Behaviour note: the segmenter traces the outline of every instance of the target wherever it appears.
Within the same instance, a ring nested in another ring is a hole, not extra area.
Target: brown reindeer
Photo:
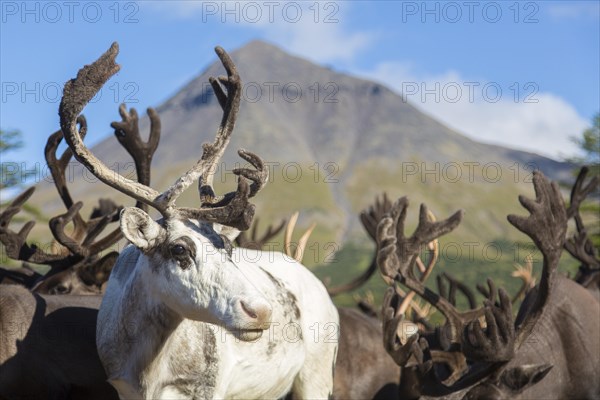
[[[83,219],[80,213],[82,202],[74,203],[67,186],[66,170],[73,154],[69,147],[58,158],[56,152],[64,134],[60,130],[50,135],[45,148],[45,158],[58,193],[68,213],[51,218],[49,225],[55,241],[60,245],[59,251],[47,251],[34,244],[26,244],[27,237],[35,222],[31,221],[25,224],[18,233],[10,230],[9,225],[13,216],[17,213],[33,193],[34,188],[29,189],[15,199],[0,215],[0,242],[4,245],[8,257],[36,264],[49,265],[50,269],[45,275],[29,274],[25,271],[0,270],[0,276],[11,278],[4,283],[19,283],[38,293],[47,294],[100,294],[118,256],[117,252],[113,251],[101,257],[101,253],[109,248],[122,238],[120,229],[116,228],[99,240],[96,239],[110,223],[117,221],[121,209],[110,200],[100,199],[98,207],[94,208],[88,220]],[[160,121],[154,109],[148,109],[151,125],[148,142],[142,141],[138,127],[138,115],[134,108],[128,112],[124,104],[118,109],[123,121],[112,123],[117,139],[130,154],[134,160],[139,181],[146,184],[150,182],[150,164],[160,138]],[[87,122],[83,116],[79,116],[77,120],[83,138],[87,131]],[[67,226],[72,223],[74,229],[67,234]],[[147,205],[137,202],[139,208],[146,209]]]
[[[99,360],[95,345],[96,327],[96,319],[101,300],[100,296],[80,296],[76,295],[64,296],[41,295],[30,291],[19,285],[3,285],[0,291],[0,399],[92,399],[105,400],[118,399],[116,392],[106,381],[106,375]]]
[[[23,263],[21,267],[15,268],[4,268],[0,267],[0,284],[16,284],[30,288],[34,286],[43,276],[43,275],[37,272],[27,263]]]
[[[64,170],[71,156],[69,149],[57,160],[54,154],[63,133],[57,132],[50,137],[45,151],[58,192],[69,211],[64,215],[53,218],[50,223],[55,239],[68,250],[61,253],[49,253],[25,240],[34,223],[28,222],[18,233],[9,229],[10,221],[32,194],[33,187],[18,196],[0,216],[0,237],[9,257],[51,266],[50,273],[44,276],[37,274],[36,281],[23,282],[25,287],[6,285],[0,286],[0,399],[118,399],[117,393],[108,382],[96,349],[96,320],[103,286],[114,264],[117,255],[114,251],[101,258],[97,252],[122,237],[118,229],[99,240],[95,239],[119,211],[115,205],[100,200],[100,207],[94,210],[87,221],[80,217],[81,202],[73,204],[66,186]],[[134,109],[128,111],[123,104],[119,110],[123,121],[111,123],[118,139],[134,157],[139,181],[150,181],[150,163],[160,135],[160,120],[152,109],[147,110],[151,120],[151,133],[148,143],[141,142],[137,126],[138,117]],[[74,229],[68,236],[63,229],[69,222],[73,222]],[[85,133],[85,120],[79,117],[80,126]],[[69,296],[49,296],[41,293],[52,294],[69,294]],[[35,289],[33,294],[24,287]],[[138,207],[147,207],[138,203]]]
[[[531,213],[529,217],[508,216],[509,221],[520,230],[530,236],[543,255],[543,268],[541,282],[527,296],[513,322],[510,298],[503,289],[499,290],[499,304],[488,300],[482,308],[460,313],[447,300],[425,287],[414,278],[413,266],[419,247],[456,228],[462,219],[462,212],[458,212],[448,219],[437,223],[427,222],[426,207],[422,204],[418,227],[412,237],[404,237],[404,224],[408,203],[405,197],[397,201],[389,215],[379,224],[378,237],[379,247],[378,264],[383,275],[409,287],[439,310],[447,319],[447,325],[433,335],[412,335],[405,342],[400,341],[397,332],[405,317],[396,313],[399,299],[393,288],[388,289],[384,306],[384,346],[398,365],[404,367],[401,384],[404,398],[432,397],[478,399],[539,398],[549,399],[574,398],[591,399],[600,397],[600,379],[597,373],[600,367],[600,331],[600,303],[594,300],[590,293],[574,282],[558,275],[556,271],[565,240],[567,213],[557,185],[551,183],[539,172],[534,172],[535,201],[519,196],[520,203]],[[482,315],[485,320],[485,329],[479,322]]]

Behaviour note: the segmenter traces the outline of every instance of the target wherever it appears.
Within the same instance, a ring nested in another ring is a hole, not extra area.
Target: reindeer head
[[[42,294],[63,295],[67,294],[76,295],[101,295],[103,293],[111,271],[118,257],[118,252],[111,252],[103,257],[92,261],[86,262],[81,265],[76,265],[73,267],[41,279],[32,289],[34,292]]]
[[[138,265],[148,277],[147,281],[153,293],[156,293],[164,304],[185,318],[219,324],[235,330],[248,331],[268,329],[272,307],[253,286],[244,273],[232,260],[232,250],[231,237],[218,232],[214,224],[195,219],[181,218],[172,218],[155,221],[145,212],[133,207],[124,210],[121,216],[121,228],[126,238],[142,252]],[[246,337],[252,336],[249,332],[245,332]]]
[[[59,111],[62,129],[68,144],[77,159],[101,181],[160,212],[163,218],[155,222],[143,209],[125,207],[120,216],[121,231],[139,252],[135,268],[142,278],[153,301],[160,302],[184,318],[220,324],[231,329],[241,329],[243,338],[251,338],[268,328],[272,307],[231,259],[231,242],[240,231],[248,228],[254,214],[254,206],[248,202],[264,185],[268,176],[262,160],[252,153],[241,150],[237,153],[255,168],[239,168],[232,171],[239,177],[237,190],[219,197],[214,194],[212,183],[216,166],[230,139],[238,112],[241,95],[241,81],[233,61],[222,48],[217,47],[216,51],[229,76],[209,79],[223,112],[223,117],[213,144],[204,144],[201,159],[165,191],[161,193],[142,183],[130,180],[111,171],[86,148],[77,129],[77,116],[111,76],[120,69],[115,60],[119,46],[115,43],[97,61],[81,69],[76,78],[66,83]],[[175,206],[176,199],[197,179],[201,204],[199,208],[184,208]],[[125,127],[129,116],[122,110]],[[121,258],[129,258],[129,251],[125,251]],[[120,124],[112,124],[116,130]]]

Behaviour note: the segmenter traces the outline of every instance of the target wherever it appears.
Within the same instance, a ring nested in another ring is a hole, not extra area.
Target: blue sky
[[[62,85],[83,65],[94,60],[115,41],[119,42],[121,50],[118,60],[123,70],[104,87],[100,99],[84,110],[90,124],[89,142],[94,143],[111,133],[109,123],[117,118],[117,105],[124,101],[139,109],[160,104],[214,60],[213,47],[218,44],[231,51],[253,39],[267,40],[292,53],[343,72],[379,81],[404,94],[412,104],[462,133],[479,140],[532,151],[556,158],[578,151],[568,137],[580,134],[600,107],[600,2],[509,1],[503,2],[459,1],[455,2],[389,1],[255,1],[238,2],[154,1],[93,2],[77,1],[1,1],[0,60],[1,99],[0,126],[4,129],[19,129],[24,133],[25,147],[7,155],[7,159],[29,163],[43,162],[43,148],[47,136],[58,128],[58,107]]]

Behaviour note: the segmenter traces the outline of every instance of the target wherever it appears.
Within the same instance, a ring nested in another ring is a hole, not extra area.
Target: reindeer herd
[[[530,266],[515,272],[525,280],[520,293],[512,299],[491,280],[478,288],[486,300],[479,307],[470,288],[447,273],[437,277],[437,292],[425,285],[438,259],[440,237],[459,227],[462,210],[439,222],[424,204],[420,208],[417,229],[409,236],[404,232],[409,201],[405,196],[392,203],[385,195],[360,214],[362,225],[377,247],[370,266],[361,275],[338,287],[327,287],[300,263],[309,232],[302,237],[294,254],[290,247],[293,222],[285,231],[285,254],[260,249],[283,229],[283,223],[258,237],[255,223],[251,236],[243,232],[251,227],[256,208],[249,200],[260,193],[269,177],[261,157],[242,149],[237,152],[249,167],[235,169],[237,190],[218,196],[213,189],[214,171],[231,138],[240,105],[242,83],[234,62],[221,47],[215,50],[228,75],[209,79],[223,114],[214,142],[203,146],[200,160],[163,192],[150,187],[150,164],[160,139],[160,118],[149,108],[150,133],[146,142],[140,136],[137,111],[120,106],[121,121],[111,123],[116,137],[135,161],[137,180],[128,179],[112,171],[83,144],[88,124],[80,112],[119,68],[116,63],[117,43],[65,85],[59,109],[61,129],[50,136],[44,153],[56,188],[67,211],[49,221],[55,247],[47,250],[26,240],[35,223],[26,222],[16,232],[12,221],[33,194],[34,187],[23,192],[0,213],[0,241],[8,258],[24,262],[20,269],[0,268],[0,399],[190,399],[221,398],[448,399],[600,399],[600,261],[579,214],[582,202],[598,185],[599,177],[589,178],[584,167],[572,189],[568,208],[557,185],[535,171],[533,181],[536,199],[518,198],[528,216],[507,216],[513,226],[530,237],[544,257],[540,283],[534,286]],[[121,207],[103,198],[87,219],[69,193],[65,172],[72,156],[102,182],[136,200],[135,206]],[[364,300],[357,309],[336,307],[330,298],[360,287],[378,270],[388,286],[381,312]],[[560,274],[557,267],[564,248],[582,264],[574,280]],[[199,199],[197,208],[176,206],[177,198],[197,180]],[[466,296],[470,309],[460,312],[456,306],[456,293]],[[435,327],[429,317],[435,308],[446,321]],[[119,253],[110,249],[124,237],[130,244]],[[574,220],[577,233],[567,238],[567,222]],[[34,271],[30,263],[50,267],[44,275]],[[63,138],[68,147],[59,158],[56,151]],[[150,207],[161,215],[157,221],[148,214]],[[525,296],[515,318],[512,308]]]

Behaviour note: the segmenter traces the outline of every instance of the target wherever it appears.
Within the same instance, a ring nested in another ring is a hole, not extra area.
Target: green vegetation
[[[592,119],[592,125],[583,131],[580,137],[572,137],[572,140],[577,144],[583,155],[570,158],[569,161],[579,164],[585,164],[590,165],[592,175],[596,175],[600,174],[600,111]]]
[[[0,164],[0,190],[18,185],[21,183],[20,178],[20,174],[15,169],[15,163],[5,161],[6,154],[23,146],[21,131],[15,130],[0,130],[0,156],[2,157],[2,161]]]
[[[435,276],[443,272],[448,273],[463,282],[472,289],[476,296],[477,301],[482,305],[483,297],[476,290],[476,284],[484,284],[488,278],[492,279],[498,287],[504,287],[512,297],[517,293],[521,285],[521,280],[511,276],[515,263],[523,263],[526,256],[532,255],[534,263],[534,274],[538,282],[541,273],[543,260],[541,254],[531,242],[513,242],[501,239],[488,243],[484,252],[482,246],[456,247],[443,239],[440,242],[440,258],[426,286],[437,292]],[[365,270],[370,263],[374,248],[355,243],[347,243],[330,263],[319,265],[313,270],[318,277],[333,286],[348,282]],[[374,296],[376,307],[380,306],[387,286],[383,280],[377,272],[365,285],[354,292],[340,295],[334,299],[335,305],[352,307],[356,305],[353,295],[363,296],[370,291]],[[573,277],[579,265],[567,252],[563,252],[560,265],[560,272]],[[465,297],[459,294],[457,298],[458,308],[467,310],[468,304]],[[517,302],[516,307],[521,303]]]
[[[592,119],[591,126],[586,129],[582,132],[581,137],[572,137],[572,139],[578,146],[582,154],[568,159],[569,161],[579,165],[587,165],[590,170],[588,176],[600,175],[600,111]],[[588,236],[600,254],[600,203],[599,199],[600,193],[600,189],[598,189],[590,195],[580,209],[587,231]],[[579,174],[579,167],[574,171],[574,175]]]
[[[600,253],[600,204],[597,200],[593,200],[583,204],[581,208],[582,216],[584,219],[584,223],[586,227],[588,236],[591,240],[593,244],[596,248],[598,253]]]
[[[0,163],[0,190],[18,187],[23,185],[22,174],[17,163],[6,161],[6,154],[23,147],[22,134],[19,130],[8,130],[0,129],[0,157],[2,161]],[[30,203],[23,205],[23,210],[26,215],[16,215],[13,219],[13,223],[20,224],[33,218],[37,222],[47,223],[49,220],[42,212],[40,208]],[[3,202],[0,206],[3,209],[10,202]],[[1,260],[5,265],[10,263],[10,260]]]
[[[411,204],[407,218],[408,230],[416,228],[419,203],[426,203],[431,211],[439,218],[445,218],[460,208],[465,210],[465,216],[460,226],[448,240],[462,242],[490,242],[499,237],[514,241],[526,239],[506,221],[506,215],[523,212],[517,200],[520,194],[533,196],[533,188],[526,173],[515,180],[514,171],[498,164],[499,170],[490,168],[485,171],[479,166],[469,171],[467,167],[458,163],[461,173],[460,179],[452,179],[448,170],[445,176],[442,165],[438,166],[439,174],[424,175],[419,172],[409,175],[406,163],[391,167],[392,161],[382,160],[378,162],[370,161],[359,164],[351,174],[346,187],[346,195],[350,199],[352,210],[356,215],[367,205],[372,203],[375,195],[385,191],[393,202],[400,196],[407,196]],[[421,171],[425,170],[420,159],[411,162]],[[377,187],[377,192],[364,190],[366,181],[370,187]],[[432,165],[428,164],[428,168],[433,170]]]
[[[0,130],[0,154],[4,154],[6,152],[22,147],[23,143],[21,137],[21,132],[17,130]]]

